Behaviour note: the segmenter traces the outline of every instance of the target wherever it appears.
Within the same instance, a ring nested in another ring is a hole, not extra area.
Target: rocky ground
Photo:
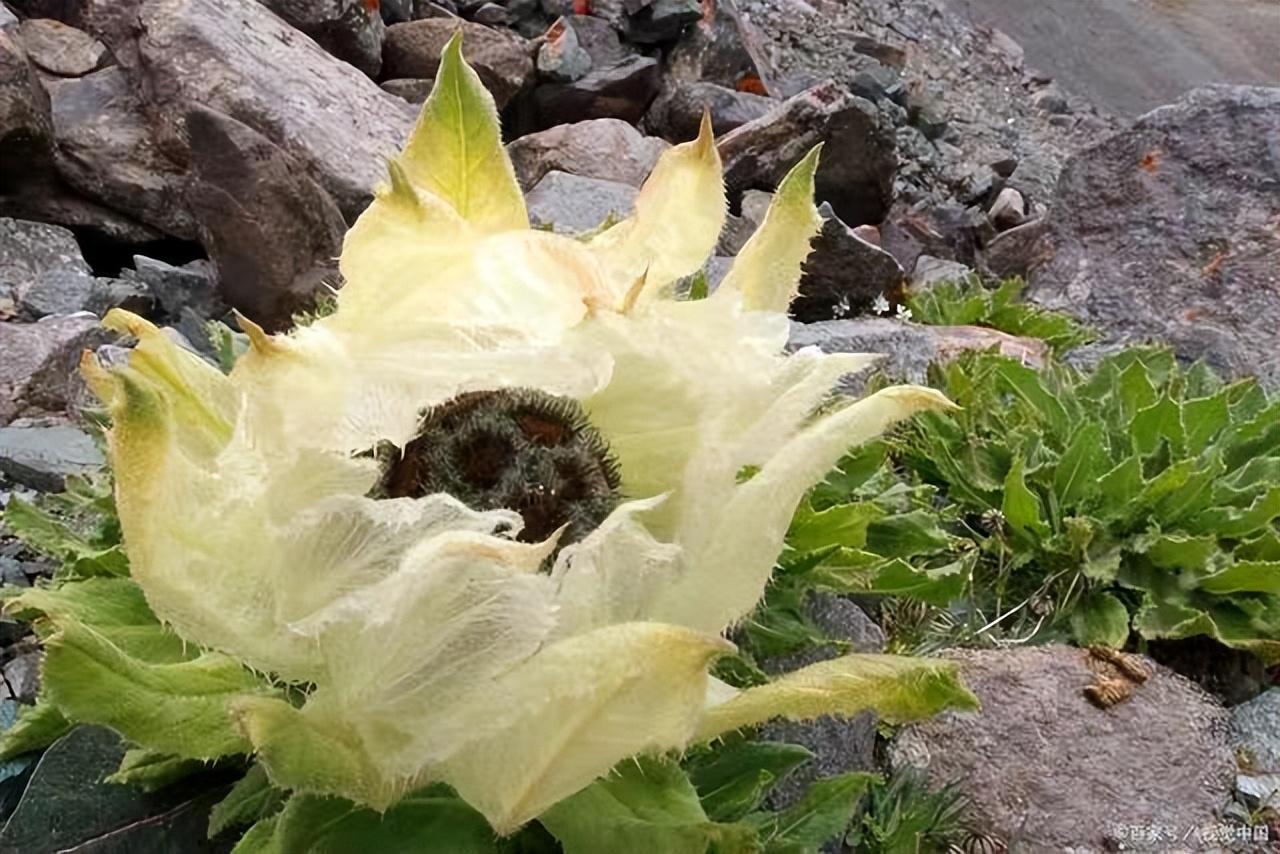
[[[704,108],[710,109],[730,187],[732,216],[707,272],[713,282],[759,220],[778,179],[813,143],[826,143],[817,185],[825,221],[796,304],[796,343],[891,352],[894,372],[917,376],[928,362],[965,348],[997,346],[1032,363],[1044,355],[1041,345],[977,327],[926,327],[893,316],[904,291],[970,273],[1029,277],[1031,298],[1084,318],[1102,333],[1092,352],[1155,337],[1232,374],[1253,373],[1280,387],[1280,88],[1205,89],[1133,122],[1106,114],[1036,68],[1036,59],[1006,33],[976,24],[939,0],[226,0],[9,0],[0,6],[0,505],[15,493],[59,490],[67,476],[98,467],[102,456],[81,421],[94,405],[73,368],[85,347],[108,359],[127,358],[127,343],[109,340],[95,320],[115,305],[149,316],[198,351],[213,355],[204,326],[236,309],[274,330],[340,282],[332,260],[429,89],[445,40],[462,26],[466,54],[497,99],[534,222],[560,230],[581,231],[627,209],[661,150],[692,135]],[[1232,744],[1243,740],[1261,757],[1258,776],[1280,771],[1273,744],[1280,707],[1272,691],[1239,708],[1233,737],[1224,707],[1169,671],[1157,674],[1147,705],[1102,718],[1078,696],[1079,650],[1027,650],[983,659],[972,671],[990,708],[981,724],[946,716],[915,733],[915,760],[946,746],[936,770],[966,776],[984,791],[987,829],[1040,850],[1057,850],[1077,827],[1078,850],[1098,850],[1145,827],[1217,828],[1232,790]],[[786,737],[825,743],[831,769],[872,765],[873,723],[860,719],[852,729]],[[6,691],[30,698],[38,656],[15,624],[2,623]],[[7,584],[28,584],[48,570],[13,542],[0,539],[0,572]],[[1184,752],[1155,759],[1141,738],[1158,717]],[[880,630],[858,614],[833,613],[864,649],[884,643]]]

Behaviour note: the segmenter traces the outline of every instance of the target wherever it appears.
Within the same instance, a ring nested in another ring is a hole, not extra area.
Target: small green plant
[[[1068,315],[1044,309],[1021,301],[1024,282],[1016,278],[1007,280],[994,289],[987,288],[976,276],[964,281],[941,283],[921,292],[909,294],[905,302],[915,322],[931,325],[974,325],[990,327],[1010,334],[1043,339],[1052,350],[1059,352],[1090,342],[1095,337],[1092,333]]]
[[[969,835],[964,826],[966,799],[953,784],[933,790],[918,772],[907,767],[894,772],[889,778],[870,787],[862,815],[855,823],[845,842],[854,854],[941,854],[964,842]]]
[[[962,597],[940,580],[930,588],[897,593],[928,601],[951,600],[952,609],[1034,628],[1040,637],[1068,636],[1080,643],[1125,644],[1132,630],[1149,639],[1206,635],[1274,661],[1280,654],[1280,541],[1274,521],[1280,514],[1280,402],[1273,401],[1251,380],[1225,384],[1202,364],[1183,370],[1166,349],[1129,349],[1102,361],[1089,376],[1055,364],[1040,372],[995,354],[975,354],[934,369],[931,381],[961,405],[958,411],[925,415],[901,433],[894,453],[908,481],[939,487],[942,504],[929,516],[972,545],[978,557]],[[884,584],[880,571],[866,578],[865,588],[874,591]]]

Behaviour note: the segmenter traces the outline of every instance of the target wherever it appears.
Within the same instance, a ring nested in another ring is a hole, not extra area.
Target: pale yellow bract
[[[676,300],[671,286],[700,268],[716,242],[726,209],[719,158],[706,121],[698,140],[668,150],[639,195],[635,216],[586,241],[531,229],[500,135],[493,103],[453,40],[421,119],[376,199],[345,239],[337,313],[288,335],[268,336],[246,321],[252,349],[226,377],[137,317],[116,310],[106,323],[140,339],[128,366],[109,372],[87,359],[84,373],[112,410],[110,444],[131,571],[155,613],[184,638],[292,683],[310,686],[302,706],[262,695],[236,701],[234,717],[276,784],[289,789],[341,795],[380,809],[429,781],[448,782],[501,832],[512,830],[638,752],[674,749],[780,713],[798,717],[911,705],[881,690],[929,671],[893,657],[848,657],[742,693],[708,677],[708,666],[731,647],[722,634],[761,600],[797,501],[850,448],[916,411],[949,405],[939,393],[918,387],[893,387],[817,418],[812,414],[840,376],[866,365],[871,357],[783,351],[788,332],[786,312],[818,222],[812,201],[815,150],[782,183],[766,220],[719,289],[707,300]],[[511,541],[516,513],[469,509],[447,495],[381,500],[367,497],[379,474],[373,461],[354,454],[384,440],[402,444],[413,435],[420,412],[467,390],[530,387],[578,399],[620,460],[626,502],[584,540],[562,549],[548,574],[538,570],[555,545]]]

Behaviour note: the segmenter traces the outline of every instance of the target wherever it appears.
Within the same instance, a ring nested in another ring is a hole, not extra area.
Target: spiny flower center
[[[606,444],[575,401],[528,389],[465,393],[424,413],[417,436],[391,460],[378,492],[387,497],[416,497],[445,491],[477,510],[507,508],[519,512],[526,523],[518,538],[526,542],[540,542],[563,526],[568,526],[559,543],[563,545],[580,540],[606,518],[620,501],[618,467]]]

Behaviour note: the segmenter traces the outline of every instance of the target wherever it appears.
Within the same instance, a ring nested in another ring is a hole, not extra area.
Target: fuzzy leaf
[[[780,717],[792,720],[805,720],[826,715],[852,716],[870,708],[888,722],[904,722],[929,716],[946,708],[974,709],[978,700],[961,684],[954,664],[940,661],[881,655],[851,655],[817,663],[777,678],[769,684],[745,690],[707,711],[699,728],[698,739],[706,740],[728,731]]]
[[[779,185],[763,222],[739,253],[718,292],[728,293],[734,289],[742,293],[744,307],[750,310],[785,312],[798,291],[802,265],[810,250],[810,242],[820,229],[822,222],[814,206],[814,177],[818,164],[820,149],[820,145],[813,149],[790,170]]]
[[[1066,509],[1077,507],[1097,491],[1099,478],[1111,468],[1101,425],[1091,421],[1078,427],[1070,443],[1064,451],[1055,471],[1053,489],[1059,507]]]
[[[155,791],[205,769],[206,765],[201,761],[143,749],[131,749],[126,752],[117,770],[105,778],[105,782],[136,786],[146,792]]]
[[[1049,526],[1045,520],[1040,500],[1026,485],[1023,459],[1017,458],[1010,469],[1005,481],[1001,512],[1012,529],[1038,538],[1049,534]]]
[[[195,758],[210,758],[249,751],[249,745],[233,726],[228,711],[228,700],[248,694],[267,695],[273,691],[258,677],[227,656],[210,652],[189,661],[155,664],[132,657],[91,628],[73,622],[63,625],[60,632],[47,641],[43,676],[50,700],[72,720],[109,726],[137,743],[159,751]]]
[[[364,850],[381,854],[498,854],[497,839],[482,816],[455,796],[429,791],[408,796],[382,814],[340,799],[297,794],[290,798],[273,824],[272,854],[345,854]]]
[[[755,833],[748,827],[717,824],[708,818],[698,798],[698,794],[683,771],[673,764],[643,757],[622,764],[607,777],[554,807],[541,816],[540,821],[561,843],[566,854],[595,854],[606,851],[612,854],[704,854],[712,842],[738,840],[739,844],[755,839]]]
[[[766,842],[766,852],[815,854],[830,841],[841,837],[849,827],[862,796],[879,778],[877,774],[854,772],[820,780],[812,785],[800,801],[780,813],[759,815],[753,820]]]
[[[284,801],[284,793],[272,786],[263,767],[256,763],[233,787],[223,800],[213,807],[209,817],[208,836],[213,837],[229,828],[250,825],[276,812]]]
[[[42,696],[34,705],[20,707],[16,720],[5,729],[0,739],[0,760],[5,760],[43,749],[70,731],[74,725],[66,719],[58,708]]]

